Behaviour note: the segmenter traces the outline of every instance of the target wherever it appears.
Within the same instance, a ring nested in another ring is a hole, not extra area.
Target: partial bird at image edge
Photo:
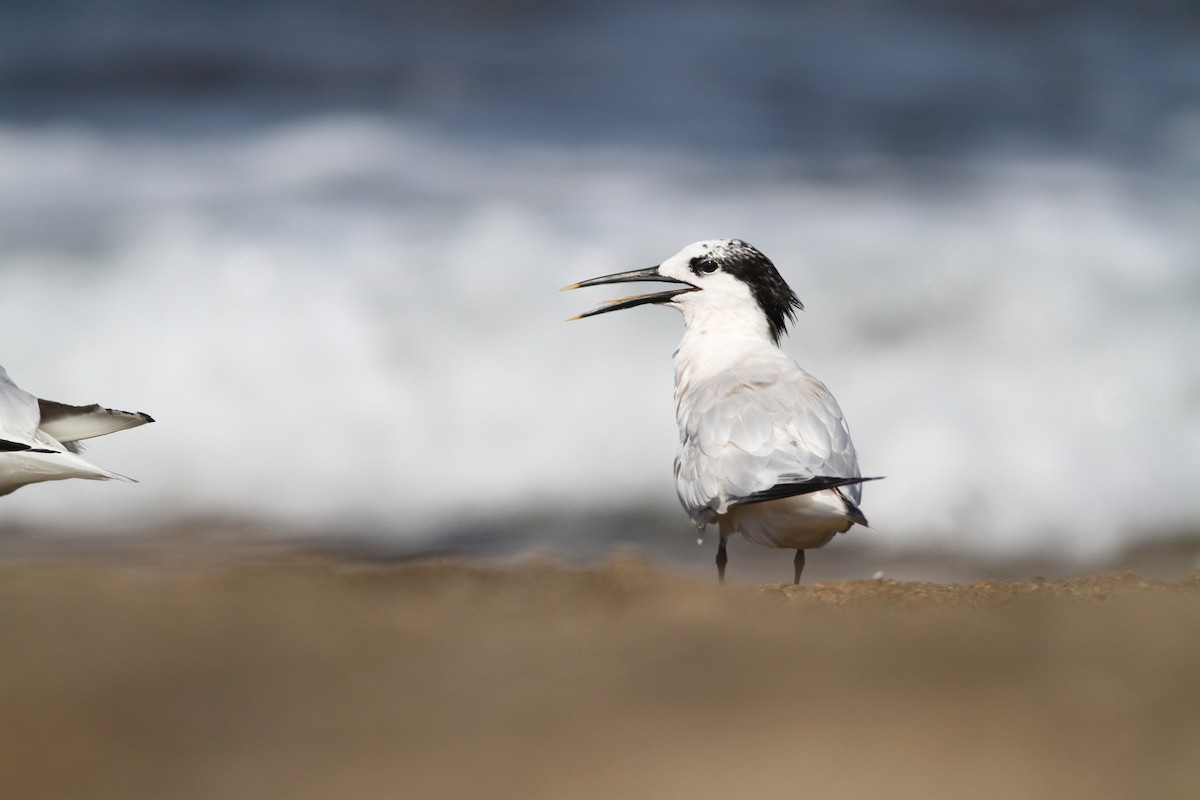
[[[17,386],[0,366],[0,496],[9,494],[23,486],[39,482],[77,478],[93,480],[118,480],[134,482],[132,478],[98,467],[80,456],[83,440],[155,422],[148,414],[106,408],[97,404],[77,406],[41,399]]]

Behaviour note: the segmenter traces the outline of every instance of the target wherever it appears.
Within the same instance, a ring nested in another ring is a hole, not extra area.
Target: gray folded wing
[[[782,352],[768,355],[761,353],[690,388],[680,402],[681,446],[676,465],[676,482],[679,499],[697,524],[703,524],[732,505],[752,497],[768,497],[772,487],[819,478],[848,479],[860,476],[854,447],[841,411],[828,389]],[[856,505],[862,496],[860,483],[843,484],[842,492]]]

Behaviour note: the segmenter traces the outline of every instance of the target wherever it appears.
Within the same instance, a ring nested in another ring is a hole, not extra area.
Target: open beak
[[[660,282],[680,284],[684,287],[665,291],[635,295],[606,301],[604,305],[571,318],[567,321],[575,320],[647,304],[658,304],[667,303],[680,294],[700,290],[700,288],[688,282],[662,275],[658,266],[593,278],[563,287],[562,291],[598,285],[632,282]]]

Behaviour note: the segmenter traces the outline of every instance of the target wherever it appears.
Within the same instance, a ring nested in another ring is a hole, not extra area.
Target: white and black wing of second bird
[[[32,483],[73,478],[132,481],[132,479],[93,465],[79,455],[82,440],[138,426],[155,421],[148,415],[140,412],[128,412],[105,408],[99,405],[75,406],[41,399],[19,388],[0,366],[0,497]]]
[[[863,482],[878,478],[862,478],[847,424],[831,392],[778,347],[780,339],[802,304],[766,256],[742,240],[711,240],[691,244],[658,266],[583,280],[564,289],[628,282],[664,282],[676,285],[668,290],[615,299],[573,320],[652,303],[671,306],[683,313],[686,331],[675,353],[675,405],[681,443],[675,464],[676,492],[689,516],[699,529],[716,522],[720,533],[717,562],[719,580],[724,582],[727,538],[738,533],[754,544],[796,550],[793,579],[799,584],[807,549],[818,548],[854,525],[868,525],[860,507]]]

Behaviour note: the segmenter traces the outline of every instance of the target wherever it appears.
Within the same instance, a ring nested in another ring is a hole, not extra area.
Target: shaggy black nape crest
[[[773,339],[777,345],[789,322],[794,320],[796,311],[804,309],[802,303],[781,276],[772,262],[758,249],[741,240],[730,240],[722,247],[713,249],[706,259],[718,264],[720,268],[747,284],[750,288],[753,296],[766,315]]]

